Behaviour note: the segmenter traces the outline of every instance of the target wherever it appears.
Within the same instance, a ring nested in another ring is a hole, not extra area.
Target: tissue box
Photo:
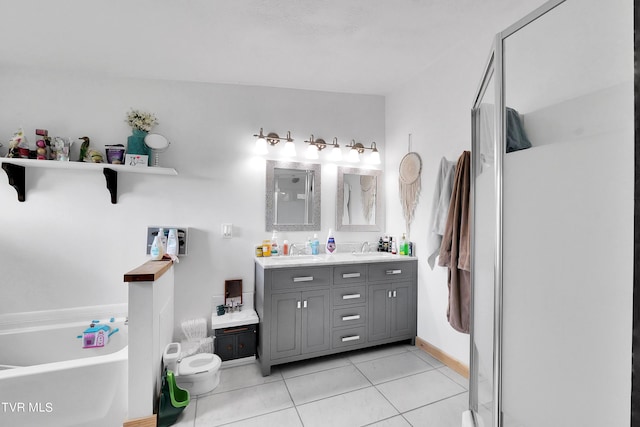
[[[108,342],[109,337],[110,327],[106,325],[96,325],[90,327],[83,332],[83,348],[91,348],[104,347]]]

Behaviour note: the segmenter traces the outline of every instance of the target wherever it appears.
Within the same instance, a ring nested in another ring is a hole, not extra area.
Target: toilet
[[[200,353],[180,359],[181,349],[181,343],[169,343],[165,349],[163,356],[163,361],[166,368],[174,372],[177,385],[181,388],[188,390],[191,395],[198,395],[210,392],[216,388],[219,383],[220,378],[220,374],[219,370],[222,362],[219,356],[211,353]]]

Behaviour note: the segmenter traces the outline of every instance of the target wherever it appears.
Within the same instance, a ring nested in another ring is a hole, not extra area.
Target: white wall
[[[265,229],[265,160],[253,156],[254,134],[263,126],[266,132],[292,133],[300,153],[304,153],[302,141],[312,133],[329,141],[335,136],[345,143],[353,138],[366,144],[375,140],[384,151],[384,97],[254,87],[115,78],[4,67],[0,81],[0,135],[5,142],[20,125],[33,143],[35,128],[47,128],[51,134],[76,138],[88,134],[94,146],[102,148],[106,144],[125,143],[130,130],[125,121],[126,112],[133,107],[156,113],[160,123],[154,130],[167,136],[172,145],[161,157],[161,165],[177,168],[178,177],[129,174],[119,175],[119,200],[112,206],[101,172],[36,169],[27,169],[27,201],[20,204],[3,171],[0,180],[0,209],[3,227],[0,237],[0,314],[126,302],[127,286],[122,280],[124,273],[146,261],[145,249],[147,225],[173,225],[190,227],[189,254],[175,267],[176,293],[175,322],[212,313],[211,296],[222,295],[224,279],[242,278],[245,290],[253,290],[253,244],[271,236]],[[322,164],[322,230],[318,235],[324,240],[330,226],[335,228],[336,165]],[[380,233],[336,233],[337,242],[375,240]],[[220,224],[234,223],[234,239],[224,241],[220,235]],[[280,233],[293,241],[302,241],[311,233]],[[6,154],[6,142],[0,153]]]
[[[422,190],[414,221],[411,227],[411,240],[417,243],[417,255],[426,261],[425,251],[432,199],[440,160],[443,156],[450,160],[457,160],[463,151],[471,149],[471,108],[495,35],[539,6],[543,1],[530,0],[514,4],[508,9],[501,8],[490,18],[476,24],[477,31],[475,37],[453,41],[446,55],[434,59],[432,66],[414,79],[386,96],[386,195],[387,230],[394,235],[400,235],[405,229],[398,193],[398,165],[408,150],[408,134],[412,134],[412,151],[418,152],[422,159]],[[418,336],[466,364],[469,359],[469,336],[455,331],[447,322],[446,313],[448,294],[446,269],[436,266],[433,272],[425,261],[420,261],[418,275]]]

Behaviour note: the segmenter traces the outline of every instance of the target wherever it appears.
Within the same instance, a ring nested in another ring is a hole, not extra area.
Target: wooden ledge
[[[149,282],[158,280],[173,264],[173,260],[163,260],[156,261],[149,261],[129,272],[124,274],[124,282],[141,282],[145,281]]]

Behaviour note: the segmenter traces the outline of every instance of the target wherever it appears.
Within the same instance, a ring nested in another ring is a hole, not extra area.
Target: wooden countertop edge
[[[158,280],[173,264],[173,260],[163,260],[156,261],[148,261],[140,266],[124,274],[124,282],[137,282],[148,281],[150,282]]]

